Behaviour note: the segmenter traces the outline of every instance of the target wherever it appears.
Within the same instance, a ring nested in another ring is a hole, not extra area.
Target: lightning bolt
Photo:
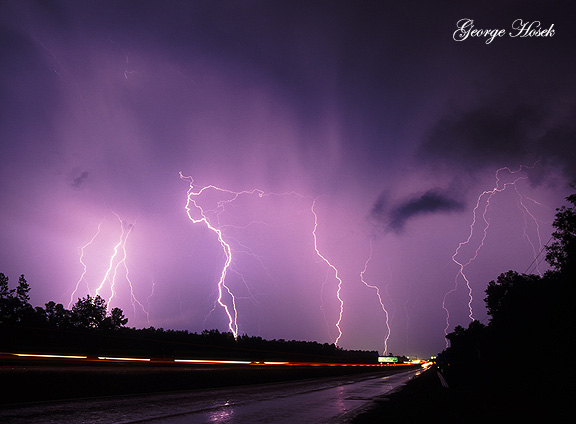
[[[514,171],[507,167],[503,167],[498,169],[495,174],[495,184],[492,189],[483,191],[478,197],[472,213],[472,221],[469,228],[469,234],[465,241],[460,242],[451,258],[458,268],[454,281],[454,287],[444,294],[442,306],[446,314],[446,326],[444,330],[446,336],[450,325],[450,314],[446,304],[447,298],[458,289],[460,278],[464,280],[468,291],[468,316],[470,320],[474,320],[472,304],[473,300],[473,293],[471,283],[465,272],[466,267],[476,260],[485,242],[490,225],[487,215],[493,196],[506,190],[510,187],[513,187],[520,200],[518,204],[520,209],[524,215],[525,219],[524,235],[532,246],[535,255],[537,254],[536,249],[527,233],[527,217],[530,217],[536,226],[539,244],[541,246],[539,227],[538,222],[534,216],[529,210],[524,203],[524,198],[520,193],[516,184],[522,180],[526,180],[527,176],[517,176],[524,168],[529,169],[533,168],[536,164],[531,167],[521,165],[518,170]],[[482,235],[480,240],[477,244],[474,253],[469,257],[467,261],[460,259],[462,249],[471,243],[478,226],[481,226]],[[512,181],[503,183],[499,174],[505,171],[514,177]],[[448,340],[446,340],[446,345],[448,348]]]
[[[540,206],[545,206],[535,200],[524,196],[519,191],[517,186],[514,186],[515,191],[519,198],[518,202],[519,208],[523,213],[524,217],[524,237],[530,245],[532,249],[535,261],[540,254],[543,248],[542,240],[538,221],[534,215],[529,209],[524,202],[525,199],[529,200],[534,203]],[[530,220],[534,225],[538,245],[536,246],[529,234]],[[535,269],[539,275],[543,275],[539,267],[539,263],[536,263]]]
[[[367,287],[375,290],[380,304],[383,311],[385,315],[386,321],[386,330],[387,328],[386,336],[384,340],[384,353],[388,352],[388,346],[387,346],[391,331],[389,324],[389,315],[381,296],[379,287],[374,285],[368,284],[364,278],[364,276],[367,270],[369,262],[372,260],[373,250],[372,241],[370,241],[370,253],[368,258],[365,263],[363,271],[360,274],[361,282]]]
[[[322,313],[325,325],[327,329],[329,335],[331,335],[331,331],[330,330],[331,326],[326,315],[326,313],[324,309],[324,302],[325,290],[329,277],[329,268],[327,268],[326,271],[324,278],[321,285],[320,296],[320,303],[319,308]]]
[[[100,284],[96,290],[96,295],[100,295],[100,294],[108,280],[110,283],[110,290],[111,294],[107,301],[107,306],[109,307],[111,301],[115,295],[115,277],[118,266],[114,266],[115,261],[121,247],[122,246],[125,233],[124,227],[121,218],[115,213],[114,213],[121,225],[121,233],[118,241],[113,250],[113,254],[110,256],[108,268],[107,268],[104,276]]]
[[[199,191],[195,191],[194,180],[190,177],[185,177],[180,172],[180,178],[184,180],[189,180],[189,186],[185,208],[189,220],[196,224],[203,223],[208,229],[216,234],[219,243],[222,248],[226,259],[220,275],[217,287],[218,291],[217,303],[223,308],[228,318],[228,327],[234,336],[234,338],[238,338],[238,333],[236,299],[230,288],[226,284],[226,277],[232,261],[232,250],[230,245],[225,241],[221,230],[211,224],[203,208],[197,204],[195,199],[208,189],[212,189],[229,193],[233,193],[227,190],[224,190],[212,185],[203,187]],[[224,296],[226,292],[231,300],[231,306],[224,302]],[[191,215],[193,210],[199,214],[199,218],[195,218]],[[235,200],[241,193],[234,193]],[[219,207],[223,206],[220,201]],[[260,196],[263,194],[259,192]]]
[[[147,307],[146,311],[147,319],[147,323],[150,324],[150,320],[149,318],[150,316],[148,311],[150,310],[151,304],[151,300],[155,293],[155,288],[156,284],[154,279],[152,277],[152,284],[150,294],[147,296],[146,301]]]
[[[89,287],[88,282],[84,279],[87,272],[87,266],[83,260],[84,258],[85,249],[92,244],[101,231],[102,222],[100,222],[97,231],[87,243],[81,247],[80,252],[80,256],[79,260],[83,268],[82,273],[77,282],[74,290],[71,295],[69,303],[67,308],[71,308],[76,294],[82,281],[86,282],[85,283],[89,292]]]
[[[111,290],[112,294],[107,303],[109,309],[113,296],[116,294],[114,289],[116,286],[116,277],[117,277],[119,268],[123,265],[125,272],[125,277],[130,286],[130,290],[132,295],[132,302],[134,307],[133,294],[133,287],[128,275],[128,268],[126,264],[127,253],[126,248],[126,243],[129,236],[134,226],[132,225],[128,225],[128,230],[125,229],[124,223],[119,216],[115,214],[119,221],[122,229],[122,233],[120,239],[121,243],[118,247],[121,252],[122,257],[118,260],[115,266],[111,281]],[[134,310],[135,313],[135,307]]]
[[[318,225],[318,217],[315,211],[316,199],[312,201],[311,211],[314,217],[314,227],[312,233],[313,234],[314,248],[318,256],[333,270],[335,278],[338,281],[336,293],[336,296],[340,305],[339,316],[336,325],[338,335],[335,340],[334,343],[336,346],[342,335],[342,331],[340,326],[342,319],[344,307],[344,303],[341,297],[341,291],[343,282],[339,276],[338,269],[325,257],[320,253],[318,246],[317,233],[316,233]]]
[[[246,190],[237,192],[212,185],[204,186],[195,186],[193,178],[185,176],[180,172],[180,178],[188,182],[189,186],[186,199],[185,210],[189,220],[195,224],[202,224],[210,231],[214,233],[219,243],[225,258],[217,285],[217,299],[208,315],[212,313],[218,305],[223,309],[228,319],[228,327],[236,339],[238,335],[238,316],[237,299],[227,282],[227,278],[231,272],[237,274],[250,293],[248,285],[244,277],[232,268],[233,256],[237,251],[232,248],[232,241],[241,247],[241,252],[249,255],[259,262],[270,277],[269,271],[264,265],[262,259],[249,248],[241,243],[235,238],[223,235],[223,229],[230,227],[243,229],[255,224],[268,225],[263,221],[253,221],[242,227],[231,225],[220,225],[220,217],[226,207],[244,195],[255,195],[261,198],[269,196],[296,196],[303,199],[311,198],[295,192],[279,193],[267,193],[259,189]],[[315,252],[334,272],[338,282],[336,296],[340,305],[340,311],[336,326],[338,333],[335,343],[339,341],[342,335],[340,324],[342,319],[344,303],[341,296],[342,281],[335,266],[320,253],[317,240],[318,217],[315,210],[316,200],[313,199],[310,210],[314,218],[314,226],[312,232]],[[198,203],[198,199],[210,189],[227,195],[228,199],[218,201],[213,209],[206,209]]]
[[[129,286],[130,292],[130,297],[135,316],[137,307],[139,307],[146,316],[149,322],[149,313],[142,303],[136,297],[134,291],[134,285],[130,277],[127,262],[128,255],[126,245],[129,237],[134,227],[134,224],[126,225],[117,213],[113,212],[120,224],[121,232],[117,242],[114,246],[113,252],[108,260],[108,264],[103,278],[95,291],[95,295],[100,295],[108,284],[110,295],[107,300],[107,310],[110,310],[111,303],[116,294],[117,278],[122,267],[124,271],[123,274]],[[72,293],[68,307],[72,306],[75,296],[79,289],[81,283],[84,281],[90,294],[90,286],[86,280],[86,276],[88,268],[84,260],[86,254],[85,249],[92,245],[102,231],[102,221],[98,226],[98,230],[86,244],[81,247],[79,260],[82,266],[82,273],[78,280]]]
[[[125,65],[126,67],[123,73],[125,80],[129,80],[129,75],[134,74],[137,72],[130,69],[132,68],[130,63],[128,51],[121,45],[115,41],[110,38],[109,37],[109,42],[115,45],[122,50],[123,53],[125,57]]]
[[[129,224],[127,232],[124,229],[124,223],[117,214],[116,215],[121,223],[122,229],[125,234],[121,246],[122,253],[122,257],[116,265],[112,281],[112,287],[116,286],[116,277],[119,266],[123,266],[125,278],[129,286],[130,292],[130,298],[134,313],[136,316],[137,304],[147,318],[148,323],[149,321],[149,314],[144,306],[136,297],[134,293],[134,286],[129,276],[129,270],[126,262],[127,258],[127,253],[126,244],[135,224]],[[110,307],[110,302],[113,298],[109,298],[108,307]]]

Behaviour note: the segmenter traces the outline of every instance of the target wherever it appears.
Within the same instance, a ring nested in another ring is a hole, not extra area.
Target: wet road
[[[216,423],[246,424],[269,423],[346,423],[380,396],[400,386],[421,370],[417,369],[387,375],[381,372],[289,382],[187,392],[91,399],[12,406],[0,410],[0,422],[17,424],[68,423],[124,423],[175,424]]]

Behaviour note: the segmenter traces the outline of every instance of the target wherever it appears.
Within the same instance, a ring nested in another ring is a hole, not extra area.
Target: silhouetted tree
[[[79,298],[69,311],[61,304],[50,301],[45,304],[45,308],[30,306],[30,286],[22,274],[15,289],[10,289],[8,278],[0,272],[0,351],[14,351],[20,349],[51,353],[55,351],[96,355],[108,351],[123,352],[129,354],[163,357],[190,356],[258,360],[272,360],[315,361],[376,362],[378,352],[356,351],[347,351],[333,344],[279,339],[271,340],[242,335],[237,338],[230,332],[221,332],[217,329],[205,330],[198,334],[183,330],[179,331],[150,328],[146,329],[125,328],[119,336],[110,337],[109,333],[124,327],[128,321],[121,309],[116,307],[108,313],[106,302],[101,296]]]
[[[129,321],[124,315],[123,311],[119,308],[115,307],[111,311],[109,315],[103,320],[101,327],[107,330],[115,330],[120,328],[124,326]]]
[[[490,281],[485,292],[487,295],[484,300],[487,308],[487,312],[491,317],[491,323],[500,323],[504,321],[518,321],[524,319],[527,314],[533,314],[534,303],[539,301],[538,292],[542,293],[546,289],[542,282],[542,278],[537,275],[531,275],[521,274],[511,270],[498,276],[496,281]]]
[[[17,307],[16,313],[18,321],[29,324],[37,321],[34,307],[29,303],[30,298],[29,294],[30,290],[30,287],[25,278],[24,275],[20,275],[18,282],[18,285],[16,289],[16,297],[17,301],[16,309]]]
[[[552,235],[555,241],[551,245],[547,247],[547,253],[546,258],[550,265],[557,271],[575,273],[576,267],[576,194],[572,194],[565,199],[573,205],[572,207],[563,206],[557,210],[556,218],[552,226],[557,230]],[[575,184],[570,186],[576,188]]]
[[[456,326],[453,333],[449,333],[446,337],[450,343],[450,351],[452,359],[452,362],[471,362],[479,361],[482,357],[483,346],[486,335],[486,326],[477,320],[473,320],[466,329],[461,326]]]
[[[19,300],[24,304],[28,303],[30,299],[29,293],[30,289],[30,287],[25,278],[23,274],[19,277],[18,285],[16,289],[16,295]]]
[[[53,301],[49,301],[49,302],[45,304],[45,310],[46,320],[49,326],[58,328],[63,329],[68,328],[72,326],[72,314],[70,310],[65,309],[62,304],[57,304]]]
[[[12,322],[14,319],[14,295],[15,289],[10,289],[8,284],[10,279],[4,274],[0,272],[0,324],[6,324]]]
[[[106,316],[106,302],[101,296],[97,295],[94,298],[88,295],[84,298],[80,299],[72,306],[71,317],[74,326],[89,329],[101,328],[102,325]]]
[[[34,320],[34,309],[29,303],[29,295],[30,287],[22,274],[20,277],[18,285],[16,289],[9,289],[8,282],[8,277],[0,273],[0,323],[5,324],[10,324],[30,322]]]
[[[450,347],[438,355],[438,364],[451,386],[463,391],[469,399],[486,398],[484,403],[494,405],[498,403],[514,416],[519,410],[544,413],[546,417],[553,411],[569,403],[571,394],[564,389],[572,384],[572,376],[549,369],[539,369],[535,367],[535,359],[540,363],[554,363],[554,359],[565,357],[572,347],[572,336],[576,327],[576,317],[573,311],[573,300],[576,294],[576,193],[566,198],[573,205],[558,208],[554,224],[553,243],[547,247],[546,259],[552,268],[542,276],[521,274],[512,270],[502,274],[488,284],[485,300],[490,321],[483,331],[474,322],[466,329],[458,327],[446,337],[450,340]],[[534,396],[535,387],[546,387]],[[470,355],[476,348],[480,358]],[[537,395],[537,402],[526,401]],[[538,355],[534,355],[534,346],[538,346]]]
[[[9,279],[4,273],[0,273],[0,299],[6,299],[12,296],[15,290],[13,289],[9,289],[8,283]]]

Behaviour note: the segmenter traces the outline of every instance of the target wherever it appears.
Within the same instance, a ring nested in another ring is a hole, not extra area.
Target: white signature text
[[[459,20],[456,25],[457,29],[453,32],[453,39],[456,41],[463,41],[469,38],[480,37],[486,38],[485,43],[490,44],[497,38],[503,37],[508,34],[510,38],[539,37],[553,37],[555,34],[554,23],[545,29],[539,21],[525,21],[521,19],[516,19],[511,26],[512,30],[508,32],[504,29],[483,29],[475,28],[473,19],[465,18]]]

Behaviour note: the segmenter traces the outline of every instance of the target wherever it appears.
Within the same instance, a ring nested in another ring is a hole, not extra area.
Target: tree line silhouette
[[[19,325],[23,326],[30,325],[61,329],[97,329],[114,330],[122,327],[128,322],[120,308],[113,308],[108,315],[105,299],[98,295],[94,297],[89,295],[80,299],[73,305],[71,310],[65,309],[63,305],[51,301],[45,304],[45,308],[39,307],[34,307],[29,303],[30,299],[29,294],[31,288],[23,274],[19,278],[16,289],[9,289],[9,278],[4,274],[0,272],[0,325],[7,326]]]
[[[52,301],[46,303],[44,308],[30,305],[30,286],[22,274],[15,289],[10,289],[8,276],[0,272],[0,352],[51,353],[102,356],[139,356],[166,359],[180,358],[201,359],[235,359],[257,361],[271,360],[294,361],[376,363],[378,355],[377,351],[345,350],[333,344],[280,339],[266,340],[260,337],[244,335],[234,338],[232,333],[206,329],[199,334],[183,330],[168,330],[152,327],[139,329],[126,327],[128,321],[121,309],[116,307],[108,311],[106,301],[99,295],[81,298],[69,309]]]
[[[495,416],[512,418],[527,417],[534,419],[540,416],[550,418],[567,410],[566,405],[571,401],[574,372],[565,368],[574,343],[576,324],[574,311],[576,288],[576,193],[566,198],[570,205],[558,208],[553,225],[552,243],[546,246],[546,259],[551,269],[542,275],[522,274],[512,270],[501,274],[487,285],[485,302],[489,319],[487,324],[473,320],[466,329],[459,325],[447,337],[451,346],[438,355],[437,364],[455,398],[475,411],[476,419],[470,422],[483,422]],[[490,409],[481,410],[482,404]]]

